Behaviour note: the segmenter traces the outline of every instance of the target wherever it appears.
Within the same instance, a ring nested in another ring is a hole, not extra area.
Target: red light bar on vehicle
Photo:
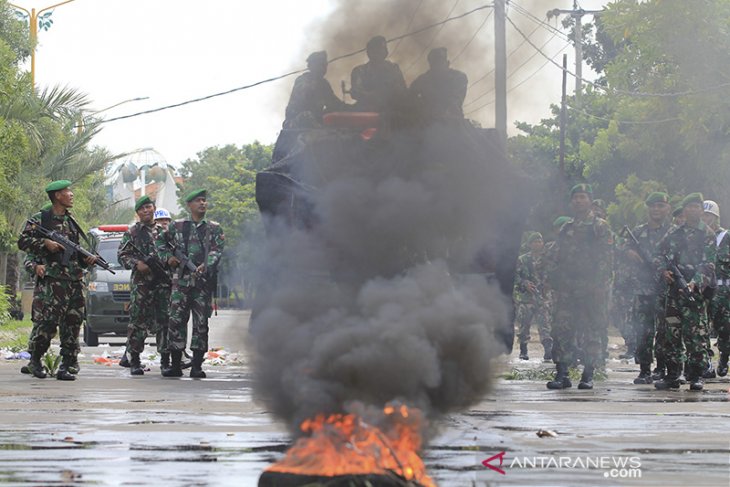
[[[97,226],[98,230],[106,232],[126,232],[130,226],[121,224],[117,224],[115,225],[102,225],[98,227]]]

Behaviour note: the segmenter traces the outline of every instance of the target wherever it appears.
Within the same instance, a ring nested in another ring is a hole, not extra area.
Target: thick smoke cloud
[[[386,143],[354,145],[346,137],[310,143],[319,150],[297,156],[302,171],[295,171],[295,178],[312,187],[316,222],[309,230],[294,230],[286,225],[273,225],[264,261],[272,283],[263,295],[251,329],[258,399],[265,401],[273,412],[295,424],[320,412],[339,412],[352,401],[380,407],[394,399],[422,408],[430,417],[474,403],[489,389],[491,362],[505,347],[494,331],[509,326],[509,299],[499,290],[499,284],[471,271],[483,248],[498,249],[505,234],[497,229],[511,213],[510,203],[515,185],[507,176],[501,157],[487,153],[480,133],[464,126],[438,126],[399,134]]]

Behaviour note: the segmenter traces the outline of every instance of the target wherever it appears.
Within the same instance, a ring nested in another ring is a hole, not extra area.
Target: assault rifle
[[[680,294],[687,298],[689,301],[694,302],[695,300],[690,290],[686,280],[674,261],[664,257],[667,264],[667,268],[673,275],[675,280],[675,284]],[[641,259],[647,266],[651,268],[652,272],[656,272],[657,270],[653,264],[653,258],[641,245],[639,241],[628,227],[629,226],[623,226],[622,233],[627,236],[634,249],[639,255]]]
[[[150,267],[153,277],[155,281],[165,281],[169,280],[167,272],[159,258],[155,255],[150,254],[150,255],[145,254],[130,239],[122,246],[121,250],[128,246],[137,254],[137,257]]]
[[[106,260],[98,254],[90,252],[85,249],[80,245],[68,239],[66,236],[55,230],[50,230],[42,226],[38,221],[32,220],[27,220],[27,224],[31,225],[34,231],[42,237],[53,241],[63,246],[64,249],[61,263],[67,267],[72,256],[80,255],[85,258],[90,257],[96,257],[96,265],[109,272],[115,274]]]
[[[180,266],[186,268],[195,275],[197,275],[197,268],[188,255],[185,254],[179,247],[175,246],[170,246],[173,252],[174,257],[180,262]]]

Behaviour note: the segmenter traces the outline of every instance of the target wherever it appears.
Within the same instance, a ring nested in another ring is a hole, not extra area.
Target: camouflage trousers
[[[530,330],[532,325],[535,324],[538,330],[541,343],[551,339],[551,331],[549,314],[550,312],[548,306],[531,303],[519,303],[516,308],[515,323],[520,344],[525,344],[530,342]]]
[[[32,331],[29,345],[30,353],[40,357],[47,351],[58,328],[61,342],[61,357],[75,360],[80,350],[78,337],[81,325],[85,316],[85,302],[83,292],[83,283],[79,281],[65,281],[46,278],[39,282],[38,292],[33,301],[32,318],[37,326],[34,337]]]
[[[730,354],[730,287],[726,286],[719,286],[709,306],[709,313],[713,328],[717,333],[717,346],[720,352],[726,354]]]
[[[676,367],[677,370],[681,370],[682,364],[687,363],[686,373],[690,378],[701,374],[707,369],[709,361],[708,349],[709,337],[709,330],[705,322],[703,324],[704,302],[699,296],[696,302],[691,302],[683,298],[671,298],[667,299],[666,318],[666,355],[665,359],[668,367]]]
[[[552,325],[553,351],[553,359],[555,363],[574,363],[577,357],[578,339],[581,340],[582,359],[587,366],[598,366],[604,361],[604,338],[608,325],[607,312],[606,293],[597,292],[589,294],[566,292],[557,292],[557,301],[554,321]]]
[[[635,329],[637,337],[636,350],[636,362],[640,364],[650,364],[654,361],[655,338],[657,343],[656,348],[657,362],[663,362],[666,345],[666,335],[666,327],[663,323],[664,317],[664,313],[662,308],[664,297],[655,295],[637,295],[634,302],[632,322]]]
[[[170,315],[168,333],[168,346],[171,351],[185,351],[187,340],[187,323],[191,312],[193,322],[191,344],[190,349],[194,351],[208,351],[208,321],[210,313],[211,292],[201,284],[197,285],[186,285],[182,286],[174,283],[172,289],[170,304]]]
[[[127,349],[134,353],[141,353],[144,349],[145,339],[149,336],[155,335],[157,349],[159,353],[167,352],[168,318],[171,291],[169,286],[159,284],[153,285],[141,285],[133,284],[132,289],[130,307],[130,322],[127,329]]]
[[[619,331],[629,352],[635,352],[638,342],[640,332],[634,317],[635,313],[634,309],[635,303],[633,294],[628,294],[624,291],[620,292],[614,292],[612,296],[611,311],[611,319],[614,325]],[[607,334],[604,341],[607,347]]]

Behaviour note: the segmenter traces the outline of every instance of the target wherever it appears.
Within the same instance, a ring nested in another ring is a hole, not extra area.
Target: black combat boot
[[[69,373],[70,373],[74,375],[78,375],[80,371],[80,366],[78,362],[78,357],[74,357],[69,361],[69,365],[68,369]]]
[[[30,369],[31,364],[29,363],[26,365],[22,366],[20,370],[21,372],[21,374],[31,374],[31,367]]]
[[[182,372],[181,365],[182,351],[172,351],[170,355],[171,355],[171,365],[169,368],[162,371],[162,375],[165,377],[182,377],[183,373]]]
[[[669,363],[671,364],[667,364],[667,370],[665,376],[659,380],[654,383],[655,388],[659,390],[679,389],[681,384],[679,377],[681,369],[681,366],[678,364],[673,364]]]
[[[64,356],[58,369],[56,375],[56,380],[68,381],[72,381],[76,380],[76,376],[70,373],[68,369],[70,363],[72,359],[70,359]]]
[[[43,379],[47,377],[47,375],[42,364],[41,364],[39,355],[32,355],[30,361],[28,365],[30,375],[31,374],[37,378]]]
[[[666,368],[663,362],[657,361],[657,365],[652,373],[651,377],[653,381],[658,381],[664,378],[666,374]]]
[[[160,364],[160,369],[161,373],[164,373],[164,371],[170,368],[170,353],[168,352],[163,352],[161,353]]]
[[[135,376],[140,375],[138,376],[144,375],[144,370],[142,366],[141,367],[140,357],[139,353],[135,352],[131,352],[130,369],[130,373]]]
[[[702,391],[704,386],[704,379],[700,376],[689,376],[691,377],[687,379],[690,385],[690,391]]]
[[[641,363],[640,366],[640,372],[637,378],[636,377],[633,381],[634,384],[651,384],[653,381],[651,370],[651,363]]]
[[[712,364],[711,358],[708,362],[708,368],[701,374],[701,378],[708,379],[713,379],[717,377],[716,372]]]
[[[568,363],[564,362],[560,362],[556,364],[556,376],[553,381],[549,381],[546,385],[548,389],[560,389],[569,388],[573,386],[569,378],[568,373],[569,368]]]
[[[206,378],[206,373],[202,369],[202,364],[204,360],[204,351],[200,350],[194,350],[193,352],[192,367],[191,365],[190,376],[192,378]]]
[[[552,361],[552,345],[553,343],[551,339],[547,339],[542,342],[544,349],[544,353],[543,360],[544,362],[548,362]]]
[[[594,367],[586,365],[582,374],[580,382],[577,388],[583,390],[588,390],[593,389],[593,383]]]
[[[717,368],[717,375],[720,377],[725,377],[728,373],[728,361],[729,357],[728,353],[721,352]]]
[[[130,366],[130,362],[126,350],[119,362],[119,366],[127,368],[131,367]]]
[[[528,344],[526,343],[520,343],[520,351],[519,358],[522,360],[529,360],[528,351]]]

